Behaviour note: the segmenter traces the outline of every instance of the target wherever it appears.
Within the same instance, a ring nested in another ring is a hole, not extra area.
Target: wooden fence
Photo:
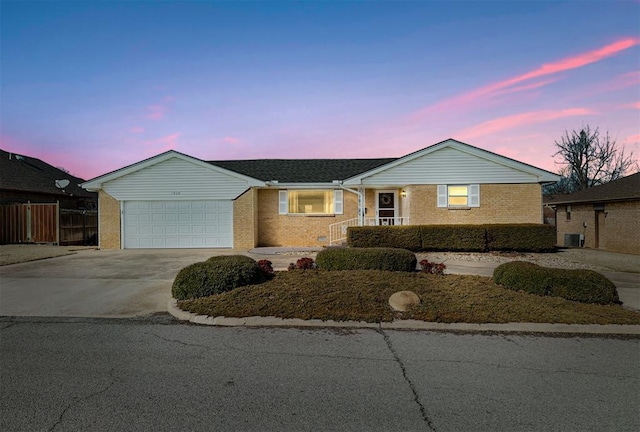
[[[0,244],[13,243],[47,243],[63,245],[82,244],[97,244],[97,210],[79,210],[59,209],[59,204],[42,204],[28,203],[22,204],[0,205]]]

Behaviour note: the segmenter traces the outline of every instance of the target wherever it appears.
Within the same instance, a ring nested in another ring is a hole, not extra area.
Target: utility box
[[[564,246],[567,247],[582,247],[583,243],[583,238],[584,238],[582,234],[565,234],[564,237]]]

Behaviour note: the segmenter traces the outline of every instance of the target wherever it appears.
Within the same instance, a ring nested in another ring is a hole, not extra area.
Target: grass
[[[183,309],[198,314],[229,317],[272,316],[283,318],[315,319],[340,321],[349,320],[373,322],[391,321],[395,319],[411,319],[447,323],[505,323],[512,322],[590,324],[640,324],[640,313],[624,309],[618,305],[603,305],[585,304],[554,297],[544,297],[506,289],[495,284],[491,278],[478,276],[452,275],[439,276],[420,273],[386,272],[370,270],[362,271],[345,271],[300,270],[287,272],[277,272],[273,279],[265,283],[237,288],[229,292],[195,300],[179,301],[178,306]],[[393,312],[388,304],[389,295],[402,290],[414,291],[421,299],[422,305],[403,313]]]

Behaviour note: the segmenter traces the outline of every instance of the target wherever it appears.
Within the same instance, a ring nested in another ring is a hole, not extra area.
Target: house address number
[[[180,191],[171,191],[170,194],[173,195],[180,195]]]

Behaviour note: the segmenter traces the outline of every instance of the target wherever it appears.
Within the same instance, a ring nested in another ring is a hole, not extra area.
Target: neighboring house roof
[[[601,185],[590,188],[567,195],[555,196],[547,201],[546,204],[553,205],[560,204],[583,203],[617,201],[636,200],[640,200],[640,172],[635,174]]]
[[[396,160],[396,158],[382,158],[378,159],[277,159],[253,160],[208,161],[211,164],[264,181],[276,180],[281,183],[329,183],[335,180],[342,180],[373,169]]]
[[[8,152],[0,149],[0,190],[6,190],[65,196],[68,197],[71,195],[78,197],[95,198],[95,195],[81,188],[79,184],[84,182],[83,179],[73,176],[39,159],[31,157]],[[55,180],[69,179],[69,185],[64,188],[64,192],[55,186]]]

